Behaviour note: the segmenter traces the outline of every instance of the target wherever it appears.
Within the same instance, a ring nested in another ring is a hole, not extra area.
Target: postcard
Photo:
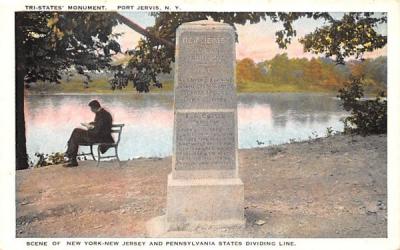
[[[0,101],[4,108],[1,180],[3,222],[1,226],[0,249],[140,249],[211,248],[247,249],[400,249],[399,153],[399,101],[400,5],[399,1],[355,1],[351,3],[309,0],[301,3],[293,1],[204,1],[200,2],[174,1],[63,2],[58,3],[25,1],[2,5],[4,38],[2,49],[5,55],[2,70],[6,83]]]

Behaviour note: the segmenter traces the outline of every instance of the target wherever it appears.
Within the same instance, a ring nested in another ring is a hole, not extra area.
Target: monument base
[[[171,173],[168,178],[166,215],[154,218],[147,223],[146,227],[148,236],[153,237],[213,237],[209,233],[221,231],[225,232],[244,228],[245,223],[244,216],[244,196],[243,183],[239,178],[197,179],[173,179]]]

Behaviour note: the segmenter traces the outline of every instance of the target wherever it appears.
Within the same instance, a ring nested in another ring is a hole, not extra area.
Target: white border
[[[2,19],[0,23],[2,36],[1,43],[1,51],[3,56],[1,62],[2,84],[0,94],[0,104],[2,108],[2,119],[0,159],[2,163],[0,167],[0,213],[2,219],[0,223],[0,249],[50,249],[50,247],[26,247],[27,238],[15,238],[15,121],[15,103],[14,99],[15,93],[14,78],[14,11],[23,11],[26,4],[35,5],[60,5],[64,4],[87,5],[106,5],[108,11],[115,11],[118,5],[161,5],[180,6],[180,11],[328,11],[332,12],[359,11],[388,12],[388,165],[388,239],[373,239],[369,238],[351,239],[254,239],[278,242],[282,240],[295,241],[297,247],[288,247],[288,249],[400,249],[400,219],[399,215],[400,209],[400,173],[399,169],[400,157],[400,78],[399,74],[400,68],[399,62],[400,58],[400,1],[392,0],[354,0],[350,1],[340,0],[327,0],[323,1],[311,0],[302,1],[288,0],[269,0],[265,1],[255,0],[238,1],[204,0],[147,1],[120,0],[116,1],[55,1],[31,0],[29,1],[12,1],[0,4],[0,15]],[[58,240],[64,242],[69,239],[39,239],[34,239],[47,241]],[[135,238],[131,241],[150,241],[155,239],[145,239]],[[286,247],[254,247],[257,249],[284,248]],[[120,247],[105,247],[109,249],[125,249]],[[183,249],[187,247],[168,247],[172,249]],[[212,240],[216,242],[220,239],[202,239],[206,241]],[[90,239],[79,238],[78,240],[82,241]],[[74,249],[74,247],[66,247],[63,249]],[[239,249],[239,247],[228,247],[232,249]],[[246,239],[230,239],[245,241]],[[188,247],[194,250],[198,247]],[[201,247],[208,250],[210,247]],[[108,240],[103,238],[102,241]],[[113,238],[109,240],[117,240]]]

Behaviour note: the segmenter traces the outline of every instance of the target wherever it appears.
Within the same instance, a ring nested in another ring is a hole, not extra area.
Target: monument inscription
[[[201,32],[192,32],[186,31],[181,34],[179,40],[179,52],[176,60],[178,65],[177,70],[178,76],[175,91],[175,104],[176,109],[181,109],[200,108],[204,109],[211,108],[236,108],[236,98],[234,82],[234,63],[233,59],[234,43],[234,36],[229,32],[220,31],[214,32],[203,31]]]
[[[194,169],[198,170],[215,169],[235,169],[235,127],[233,121],[235,117],[232,112],[189,112],[187,113],[178,113],[176,119],[176,126],[180,129],[176,131],[176,156],[175,170],[182,170]]]

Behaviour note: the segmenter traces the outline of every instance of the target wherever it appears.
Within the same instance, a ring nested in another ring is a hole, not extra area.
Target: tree
[[[308,82],[313,84],[316,83],[318,84],[321,83],[322,79],[322,64],[320,60],[313,58],[312,58],[307,66],[307,67],[305,70],[305,77]]]
[[[378,33],[376,30],[378,24],[387,22],[387,17],[385,13],[377,16],[372,12],[366,12],[362,13],[358,12],[356,13],[345,13],[340,21],[331,18],[327,18],[328,25],[318,28],[313,32],[300,39],[300,41],[304,46],[304,50],[308,52],[323,54],[327,57],[335,57],[336,62],[340,64],[344,64],[344,59],[353,56],[357,59],[363,60],[363,54],[385,46],[387,42],[387,36]]]
[[[349,64],[350,71],[352,76],[354,76],[356,78],[360,78],[364,76],[366,72],[366,61],[363,62],[359,61],[351,61]]]
[[[286,52],[282,54],[278,54],[268,62],[268,66],[270,69],[269,77],[270,83],[277,84],[285,83],[286,84],[292,81],[295,76],[292,72],[290,61]]]
[[[365,77],[370,77],[371,79],[377,83],[382,87],[386,88],[387,84],[387,57],[385,56],[381,56],[371,60],[367,61],[369,62],[366,67],[367,76]]]
[[[256,65],[252,59],[248,58],[244,58],[244,59],[238,61],[237,64],[236,69],[237,81],[241,83],[245,82],[246,80],[249,81],[261,81],[262,76],[261,73]]]
[[[86,70],[98,70],[109,66],[111,60],[111,56],[115,53],[120,52],[120,47],[116,39],[119,34],[112,34],[112,27],[118,23],[114,13],[100,12],[102,13],[66,12],[57,13],[45,12],[16,12],[15,17],[16,64],[16,169],[24,169],[28,167],[28,159],[26,149],[25,124],[24,111],[24,87],[28,88],[30,83],[40,81],[58,82],[61,78],[60,74],[62,71],[73,67],[81,74]]]
[[[337,64],[344,64],[344,59],[351,56],[362,59],[363,53],[386,46],[387,36],[377,33],[376,28],[378,24],[387,22],[386,14],[382,13],[378,15],[371,12],[355,13],[345,13],[341,19],[334,18],[329,12],[290,12],[286,13],[280,12],[158,12],[152,14],[155,18],[155,24],[145,30],[142,34],[147,34],[139,43],[136,48],[127,52],[132,58],[127,67],[131,74],[131,79],[136,79],[133,86],[139,91],[148,91],[151,83],[161,87],[157,79],[157,74],[171,72],[171,63],[175,60],[174,56],[175,32],[178,26],[186,22],[209,19],[230,24],[235,28],[235,24],[257,23],[268,18],[273,22],[282,23],[282,29],[276,32],[276,43],[284,50],[297,34],[292,24],[302,18],[322,19],[327,24],[298,40],[303,44],[305,51],[323,55],[329,58],[333,57]],[[139,77],[144,80],[137,81]],[[127,87],[123,85],[118,87]]]

